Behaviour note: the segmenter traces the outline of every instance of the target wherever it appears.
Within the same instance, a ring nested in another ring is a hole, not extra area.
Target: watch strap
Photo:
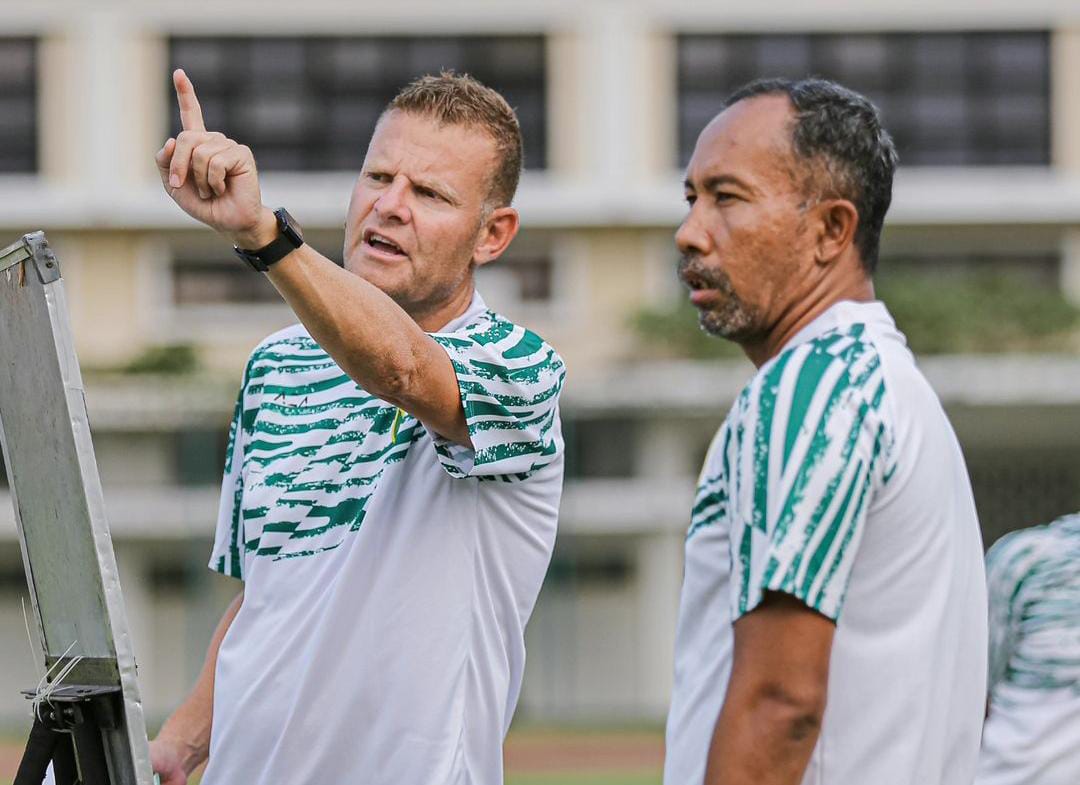
[[[242,249],[234,245],[234,250],[238,256],[256,271],[265,272],[274,264],[302,245],[304,241],[298,229],[288,213],[284,208],[279,208],[274,212],[278,227],[278,236],[270,243],[256,250]]]

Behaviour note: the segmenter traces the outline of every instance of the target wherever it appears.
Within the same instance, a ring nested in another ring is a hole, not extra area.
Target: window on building
[[[635,566],[632,554],[625,547],[619,547],[606,540],[601,543],[574,534],[564,534],[558,539],[545,580],[545,587],[549,590],[567,589],[578,590],[592,586],[611,589],[629,585],[635,577]]]
[[[174,303],[179,306],[217,304],[256,304],[281,302],[281,297],[266,276],[253,274],[252,270],[236,260],[223,259],[219,260],[198,258],[190,259],[180,257],[172,261],[173,293]]]
[[[542,36],[441,37],[383,36],[355,38],[331,37],[290,38],[177,37],[170,40],[171,66],[184,68],[194,81],[208,125],[251,146],[263,170],[310,171],[355,170],[361,165],[368,140],[380,113],[401,87],[418,75],[449,69],[470,74],[501,92],[517,112],[525,140],[525,167],[543,169],[546,161],[545,102],[545,48]],[[172,133],[179,131],[179,116],[172,108]]]
[[[546,303],[552,301],[554,266],[550,256],[530,253],[519,254],[511,250],[495,263],[480,268],[477,272],[477,287],[494,308],[512,308],[518,304]]]
[[[265,276],[256,274],[233,253],[217,244],[192,245],[179,242],[173,250],[169,268],[172,284],[172,301],[175,306],[236,305],[284,305],[281,296]],[[342,265],[342,237],[340,233],[314,230],[305,234],[305,242],[338,265]]]
[[[717,112],[724,98],[740,85],[759,77],[799,78],[814,75],[832,79],[868,96],[881,109],[885,124],[896,141],[903,166],[978,165],[1048,165],[1050,158],[1050,114],[1049,35],[1044,32],[942,33],[719,35],[681,35],[678,41],[679,163],[688,163],[698,133]]]
[[[638,423],[633,419],[616,417],[570,419],[564,422],[563,429],[566,457],[566,477],[571,478],[626,478],[634,476],[635,469]]]
[[[174,439],[176,477],[179,484],[186,486],[215,485],[221,482],[228,437],[228,429],[208,429],[200,428],[183,430],[176,433]]]
[[[35,39],[0,37],[0,173],[32,173],[38,169],[37,122],[37,77],[36,72],[37,44]]]

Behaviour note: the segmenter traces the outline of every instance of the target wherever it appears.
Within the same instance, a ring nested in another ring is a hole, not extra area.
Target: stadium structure
[[[371,129],[382,106],[411,76],[447,68],[469,72],[502,90],[519,111],[528,150],[518,202],[524,229],[505,260],[480,272],[479,286],[490,304],[545,336],[565,357],[569,371],[564,407],[568,468],[558,548],[528,631],[529,658],[519,716],[548,721],[657,721],[667,710],[684,537],[696,475],[710,438],[753,368],[745,360],[700,342],[676,278],[673,231],[683,215],[682,172],[696,136],[730,89],[755,76],[823,74],[872,96],[897,140],[902,158],[878,276],[928,350],[922,364],[950,412],[970,465],[987,545],[1008,530],[1080,508],[1080,341],[1072,318],[1080,298],[1080,6],[1069,2],[982,0],[869,4],[846,0],[810,4],[781,0],[735,5],[671,0],[525,0],[503,4],[422,0],[360,5],[318,0],[270,9],[259,1],[192,3],[42,0],[5,7],[0,35],[0,246],[42,227],[62,260],[97,452],[149,718],[162,718],[193,683],[214,624],[236,585],[206,570],[228,421],[244,360],[256,341],[293,320],[270,286],[236,261],[224,240],[186,218],[163,194],[151,157],[177,125],[168,73],[183,65],[197,85],[208,124],[254,147],[268,205],[286,205],[316,247],[339,260],[345,205]],[[0,720],[21,727],[27,712],[18,690],[37,682],[20,608],[25,589],[9,494],[0,487]],[[968,314],[1001,307],[1001,317],[971,325]]]

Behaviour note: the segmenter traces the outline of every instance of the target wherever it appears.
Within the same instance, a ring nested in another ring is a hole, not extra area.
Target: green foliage
[[[147,349],[122,369],[124,373],[139,374],[156,374],[181,375],[195,373],[199,368],[199,361],[195,347],[189,344],[173,344],[153,347]]]
[[[741,349],[732,342],[709,335],[699,327],[697,310],[685,297],[676,304],[666,308],[644,309],[631,316],[631,327],[639,339],[641,348],[641,355],[648,358],[672,358],[707,359],[742,356]]]
[[[1058,291],[1032,281],[1029,276],[1003,272],[983,272],[936,275],[895,269],[882,273],[876,286],[878,297],[885,302],[916,354],[1064,351],[1077,344],[1077,331],[1080,326],[1080,310],[1068,303]],[[631,326],[641,343],[645,357],[704,359],[742,356],[736,344],[705,334],[698,326],[697,310],[684,299],[669,308],[643,309],[631,317]]]
[[[911,347],[916,353],[974,353],[1063,350],[1068,347],[1070,335],[1080,324],[1080,311],[1065,300],[1058,291],[1035,283],[1019,274],[985,272],[958,276],[936,276],[904,271],[883,274],[877,294],[887,304],[899,327],[907,336]]]

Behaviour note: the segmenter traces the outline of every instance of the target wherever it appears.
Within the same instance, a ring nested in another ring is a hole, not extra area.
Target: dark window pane
[[[263,170],[318,171],[359,168],[379,114],[400,88],[417,76],[449,69],[470,74],[501,92],[517,111],[525,142],[525,168],[542,169],[546,164],[546,73],[544,40],[541,36],[431,37],[383,36],[376,38],[228,38],[224,37],[174,38],[170,41],[171,67],[184,67],[195,82],[208,125],[251,146]],[[179,131],[178,112],[172,108],[172,133]]]
[[[36,40],[29,38],[0,38],[0,173],[32,173],[38,169],[37,130],[37,107]]]
[[[238,260],[196,260],[176,259],[172,264],[174,301],[178,305],[197,305],[231,303],[278,303],[282,300],[276,290],[265,276],[253,274],[251,270]]]
[[[637,424],[635,420],[611,417],[599,419],[571,419],[564,422],[563,431],[566,448],[566,474],[568,478],[625,478],[634,476]]]
[[[1048,165],[1050,152],[1049,38],[1045,32],[948,33],[709,35],[679,36],[679,155],[682,166],[688,162],[697,136],[730,92],[753,78],[825,76],[866,95],[877,104],[896,142],[903,165]]]
[[[181,431],[175,434],[176,476],[178,483],[185,486],[200,485],[214,485],[221,481],[228,435],[227,430],[194,429]]]

